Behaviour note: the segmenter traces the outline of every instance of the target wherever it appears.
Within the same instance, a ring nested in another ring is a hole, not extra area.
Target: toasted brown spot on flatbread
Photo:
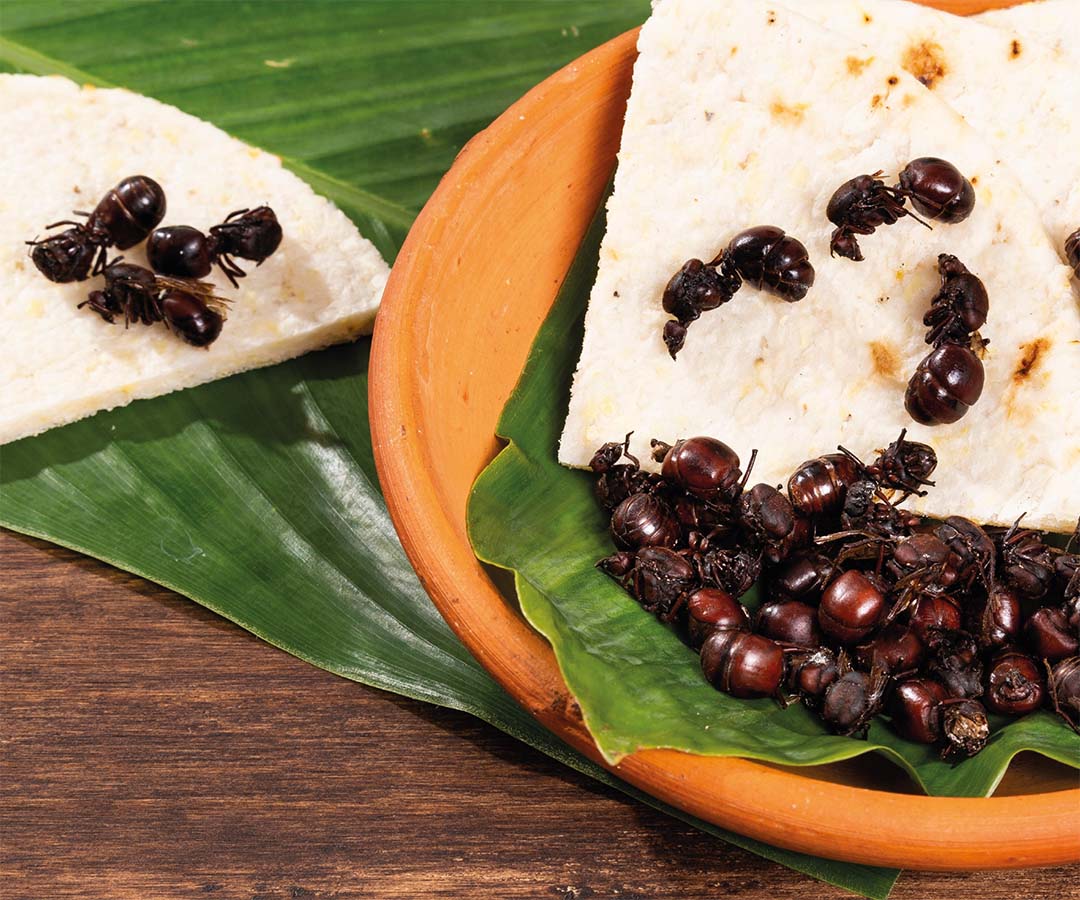
[[[899,79],[896,75],[891,75],[887,80],[887,82],[890,86],[894,86],[899,83]]]
[[[802,121],[807,104],[802,104],[788,105],[780,100],[775,100],[770,107],[770,112],[774,118],[785,122],[789,124],[796,124]]]
[[[925,40],[908,46],[902,58],[902,67],[915,77],[928,88],[932,88],[936,82],[945,76],[948,70],[946,64],[944,50],[940,44],[929,40]]]
[[[732,46],[731,50],[730,51],[730,55],[733,56],[738,52],[738,46]]]
[[[899,356],[891,346],[884,342],[872,341],[869,345],[874,371],[877,375],[887,378],[895,378],[899,372],[900,366]]]
[[[1011,59],[1016,59],[1021,55],[1022,49],[1020,42],[1015,39],[1011,41],[1010,56]]]
[[[857,77],[863,72],[866,67],[872,63],[874,57],[869,57],[865,59],[860,59],[854,56],[848,56],[845,61],[847,70],[850,74]]]
[[[871,99],[871,108],[876,108],[881,104],[883,97],[879,94],[875,94]]]
[[[864,12],[863,16],[864,24],[870,24],[873,20],[870,14]]]
[[[775,23],[776,19],[776,14],[774,10],[767,10],[767,24],[771,25]]]
[[[1029,378],[1034,371],[1040,366],[1042,357],[1052,344],[1048,338],[1039,338],[1031,342],[1021,345],[1021,355],[1013,376],[1014,382],[1018,384]]]
[[[916,102],[916,98],[913,94],[909,93],[905,93],[902,98],[902,104],[905,108],[910,106]]]
[[[977,175],[973,175],[969,180],[970,180],[970,182],[973,186],[978,184],[979,178]]]

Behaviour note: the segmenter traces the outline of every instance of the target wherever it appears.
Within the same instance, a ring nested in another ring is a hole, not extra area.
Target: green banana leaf
[[[427,598],[401,550],[378,489],[367,421],[367,341],[107,413],[0,449],[0,524],[83,552],[183,593],[294,655],[347,678],[474,714],[569,765],[733,844],[862,895],[884,899],[896,878],[896,871],[838,863],[781,850],[712,827],[654,800],[608,774],[543,730],[497,686],[457,640]],[[648,12],[645,0],[522,2],[151,2],[5,0],[0,7],[0,70],[65,75],[81,82],[120,85],[173,103],[283,157],[288,166],[340,206],[391,261],[417,211],[464,142],[529,87],[582,52],[640,22]]]
[[[596,274],[602,223],[598,220],[581,249],[556,304],[534,342],[526,368],[502,414],[497,431],[509,444],[477,478],[468,507],[469,533],[479,558],[513,572],[521,607],[529,622],[550,640],[566,683],[579,703],[586,724],[606,758],[613,763],[634,750],[662,747],[709,755],[734,755],[794,766],[831,763],[874,751],[903,768],[927,794],[984,797],[993,793],[1014,755],[1026,749],[1080,768],[1080,739],[1054,714],[1042,710],[1015,721],[997,718],[989,744],[977,755],[954,766],[940,760],[933,748],[902,739],[876,718],[866,740],[833,735],[800,703],[781,709],[772,699],[741,701],[713,690],[701,675],[698,658],[670,628],[643,610],[621,587],[594,567],[597,560],[613,552],[607,524],[595,499],[590,474],[557,465],[556,454],[581,343],[588,294]]]

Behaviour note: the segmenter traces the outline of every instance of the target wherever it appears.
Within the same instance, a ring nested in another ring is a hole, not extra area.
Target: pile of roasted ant
[[[801,698],[836,734],[864,736],[874,715],[887,713],[896,732],[909,739],[939,746],[943,759],[955,761],[977,753],[991,736],[987,712],[1018,717],[1048,705],[1080,733],[1080,525],[1065,549],[1048,545],[1043,534],[1020,526],[983,528],[962,516],[928,524],[899,508],[910,495],[923,495],[938,461],[931,446],[906,440],[904,432],[868,465],[845,449],[805,462],[791,475],[786,494],[768,483],[746,487],[756,452],[743,475],[736,452],[708,436],[651,445],[662,473],[647,473],[629,452],[629,442],[604,444],[592,459],[597,499],[610,516],[610,532],[619,551],[597,563],[646,609],[676,628],[699,654],[705,678],[715,687],[737,698],[774,697],[785,705]],[[760,582],[765,600],[753,616],[738,599]]]
[[[86,221],[64,220],[45,227],[70,226],[63,231],[41,240],[29,241],[33,263],[44,276],[55,283],[81,282],[92,276],[104,275],[104,289],[92,291],[79,308],[86,306],[111,324],[121,317],[125,324],[163,322],[170,330],[193,346],[206,347],[219,337],[226,315],[226,299],[215,295],[213,285],[203,281],[215,263],[235,287],[245,272],[235,261],[234,256],[261,264],[279,247],[283,232],[273,210],[266,206],[235,211],[205,234],[190,226],[157,227],[165,216],[166,198],[160,184],[143,174],[126,178],[106,194],[91,212],[75,212]],[[123,261],[123,256],[107,261],[108,247],[127,250],[146,240],[150,269]]]

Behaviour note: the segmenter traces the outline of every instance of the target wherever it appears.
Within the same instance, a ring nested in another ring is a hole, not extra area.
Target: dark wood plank
[[[719,898],[839,898],[847,895],[725,845],[579,776],[468,716],[408,701],[334,677],[279,652],[181,597],[111,568],[40,542],[0,532],[3,778],[0,817],[0,893],[6,900],[228,898],[251,900],[349,900],[353,898]],[[1080,866],[1038,871],[967,875],[905,874],[894,895],[899,900],[954,898],[1050,900],[1079,896]]]

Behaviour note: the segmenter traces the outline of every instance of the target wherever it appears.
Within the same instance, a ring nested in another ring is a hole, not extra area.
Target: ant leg
[[[218,257],[217,264],[218,266],[232,284],[237,290],[239,286],[237,278],[242,278],[246,276],[246,272],[226,254],[222,254]]]
[[[105,296],[103,292],[99,291],[94,291],[89,294],[87,299],[76,306],[80,309],[87,305],[93,311],[97,313],[103,319],[110,324],[114,324],[114,312],[110,310],[105,302]]]
[[[739,485],[739,493],[741,494],[744,489],[755,463],[758,452],[756,448],[751,450],[751,455],[744,474]]]
[[[231,221],[235,218],[239,217],[249,212],[251,210],[248,208],[244,208],[232,212],[228,214],[224,221],[226,223]]]
[[[70,220],[62,220],[45,226],[47,230],[64,225],[69,225],[81,229],[85,227],[83,223]]]

